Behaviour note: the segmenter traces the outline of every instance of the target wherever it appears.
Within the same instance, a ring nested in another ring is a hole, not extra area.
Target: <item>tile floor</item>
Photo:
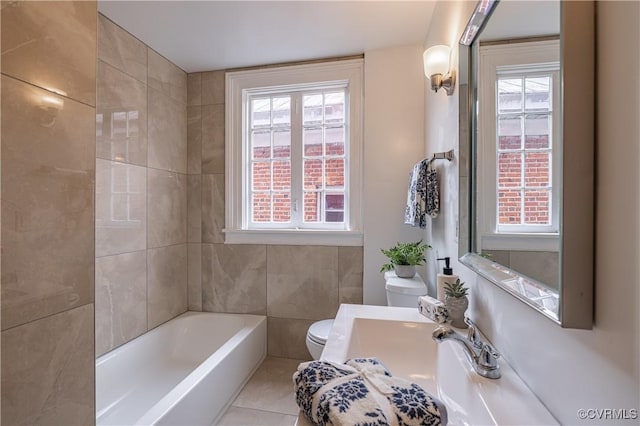
[[[292,376],[301,360],[272,357],[267,357],[238,395],[219,422],[218,426],[291,426],[295,425],[299,409],[295,403],[293,387]]]

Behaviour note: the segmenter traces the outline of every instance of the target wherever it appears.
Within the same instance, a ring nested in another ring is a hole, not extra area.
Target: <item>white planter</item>
[[[468,299],[466,296],[458,297],[451,297],[447,296],[445,299],[445,305],[447,308],[449,318],[453,327],[462,328],[468,328],[467,324],[464,321],[464,316],[466,311],[468,307]]]
[[[401,278],[412,278],[415,276],[416,270],[414,265],[394,265],[394,270],[397,276]]]

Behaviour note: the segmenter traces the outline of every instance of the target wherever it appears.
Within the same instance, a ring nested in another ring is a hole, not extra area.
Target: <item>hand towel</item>
[[[409,176],[409,184],[407,194],[407,202],[405,210],[405,223],[413,226],[417,226],[423,229],[426,228],[426,220],[427,214],[433,218],[437,217],[439,210],[439,186],[437,172],[431,168],[431,159],[425,159],[420,162],[415,164]]]
[[[432,167],[432,163],[430,162],[426,172],[425,187],[425,213],[429,215],[430,217],[435,218],[439,215],[439,181],[437,172]]]
[[[415,384],[399,378],[392,377],[389,371],[376,358],[360,358],[347,361],[346,365],[323,361],[314,361],[300,364],[293,377],[295,386],[297,403],[306,416],[316,425],[343,425],[347,426],[366,425],[446,425],[447,421],[446,409],[442,403]]]
[[[419,297],[418,309],[421,314],[437,323],[445,323],[448,319],[448,311],[444,303],[427,295]]]

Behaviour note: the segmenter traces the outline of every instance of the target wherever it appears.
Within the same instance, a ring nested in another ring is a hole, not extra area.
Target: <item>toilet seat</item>
[[[308,330],[307,337],[314,342],[321,345],[325,344],[334,321],[333,319],[328,319],[313,323]]]

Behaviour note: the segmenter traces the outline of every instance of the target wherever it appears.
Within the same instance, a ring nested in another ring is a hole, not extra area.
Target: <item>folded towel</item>
[[[415,164],[409,176],[409,183],[407,195],[407,202],[405,210],[405,224],[426,228],[426,220],[427,214],[433,218],[437,217],[439,210],[439,187],[437,171],[430,169],[431,159],[425,159],[420,162]]]
[[[358,358],[347,361],[346,365],[323,361],[314,361],[300,364],[293,377],[298,405],[308,418],[316,425],[350,425],[447,425],[447,412],[443,404],[414,383],[398,378],[392,377],[389,371],[375,358]]]
[[[423,315],[437,323],[445,323],[448,319],[448,311],[444,303],[427,295],[419,297],[418,308],[419,312]]]

